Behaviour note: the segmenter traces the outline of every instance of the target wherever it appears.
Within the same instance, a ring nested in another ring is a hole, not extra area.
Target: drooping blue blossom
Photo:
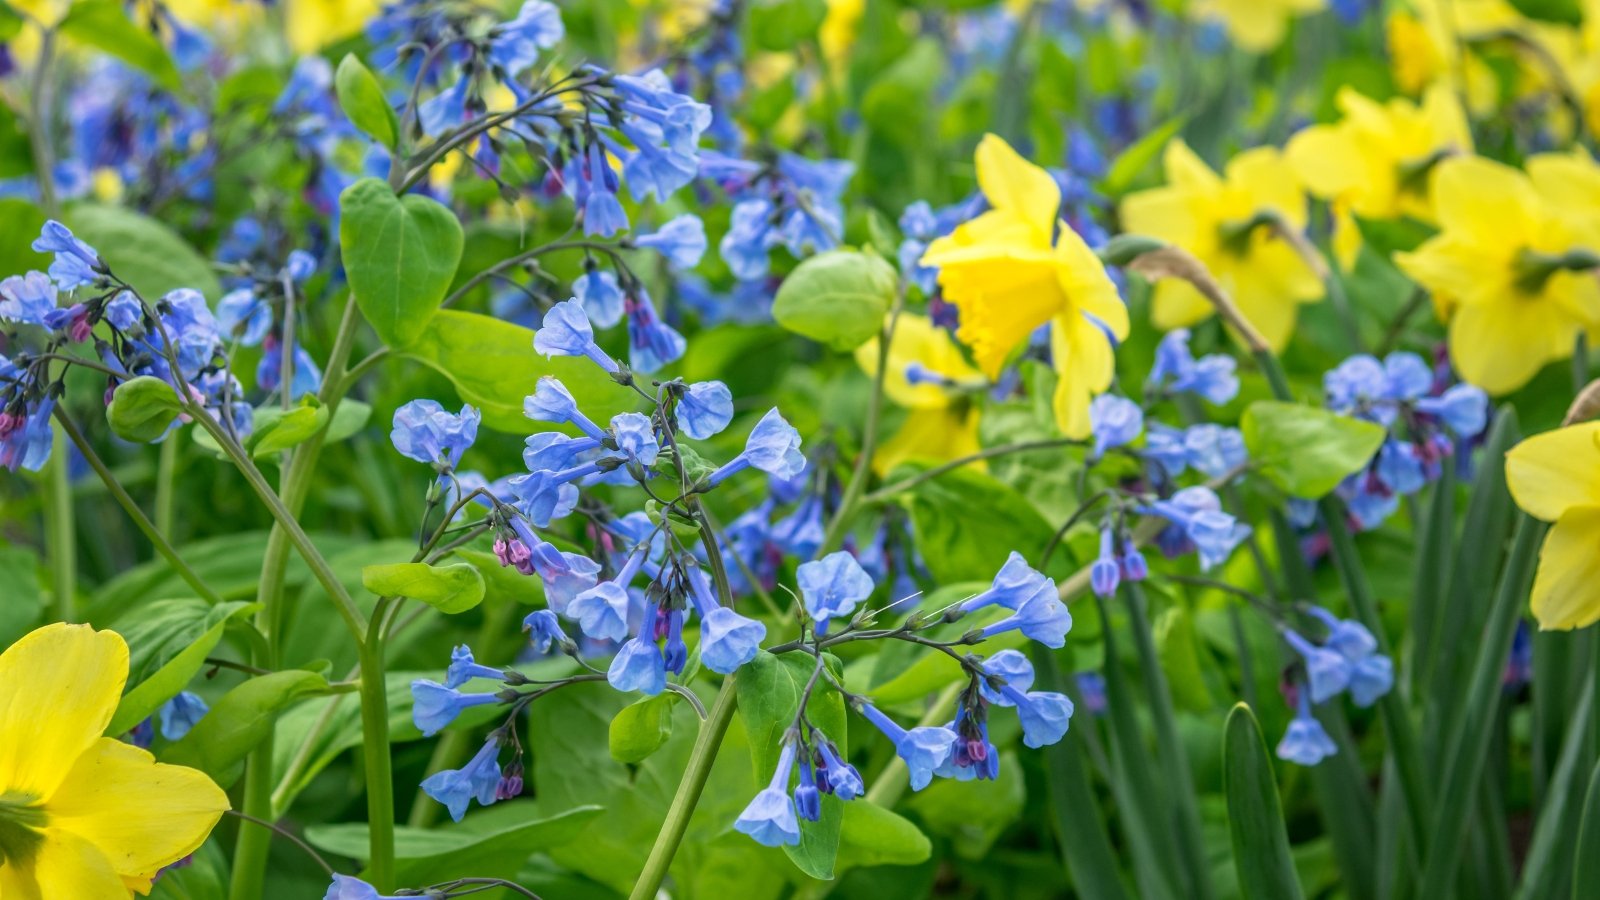
[[[1304,766],[1315,766],[1324,759],[1337,753],[1338,746],[1328,735],[1322,725],[1312,714],[1308,701],[1302,693],[1296,715],[1292,720],[1276,749],[1276,754],[1279,758]]]
[[[771,530],[771,541],[788,555],[800,559],[810,559],[819,550],[826,536],[826,527],[824,522],[822,497],[818,493],[808,492],[790,515],[774,523]]]
[[[831,741],[825,739],[818,741],[818,752],[822,760],[820,771],[819,786],[826,792],[831,793],[845,801],[850,801],[865,793],[864,782],[858,770],[852,765],[840,757],[837,749]]]
[[[619,451],[630,462],[647,468],[654,465],[660,450],[651,420],[641,413],[629,412],[615,415],[611,421],[611,433]]]
[[[625,312],[624,295],[614,274],[606,270],[591,268],[573,283],[574,299],[579,303],[593,325],[604,328],[613,326],[621,321]]]
[[[661,693],[665,688],[666,665],[661,650],[655,641],[642,635],[628,640],[622,644],[612,661],[607,673],[607,679],[613,688],[623,692],[636,691],[652,696]]]
[[[322,900],[404,900],[397,895],[380,895],[373,886],[357,878],[340,874],[334,874],[329,888]]]
[[[682,334],[662,320],[648,294],[639,286],[625,298],[625,305],[630,354],[629,360],[631,368],[646,373],[654,373],[682,357],[686,349],[686,341]]]
[[[679,429],[683,434],[698,440],[709,439],[724,430],[731,421],[734,412],[731,392],[722,381],[706,381],[688,385],[678,400],[674,410]]]
[[[476,678],[484,678],[500,682],[505,676],[504,670],[481,665],[476,662],[469,646],[463,644],[453,647],[450,664],[447,668],[445,686],[452,689],[461,687]]]
[[[851,616],[858,604],[872,594],[875,587],[871,578],[849,552],[837,551],[817,560],[801,564],[797,569],[796,576],[805,610],[814,623],[817,636],[826,635],[831,618]]]
[[[919,726],[908,730],[901,727],[868,702],[860,707],[861,714],[887,737],[895,747],[897,754],[907,765],[912,790],[921,790],[930,783],[934,774],[950,757],[958,737],[951,729],[941,726]]]
[[[0,411],[0,465],[14,472],[20,469],[37,472],[41,470],[50,457],[52,447],[53,431],[50,422],[56,403],[54,393],[47,393],[44,398],[30,402],[22,411]]]
[[[1054,692],[1027,692],[1009,685],[1001,690],[1016,708],[1024,733],[1024,743],[1027,747],[1035,749],[1057,743],[1067,733],[1074,708],[1070,699],[1062,694]]]
[[[606,371],[614,373],[620,370],[616,362],[602,351],[594,340],[592,327],[582,304],[575,300],[568,300],[554,305],[545,315],[540,328],[535,332],[534,349],[547,357],[556,356],[586,356]]]
[[[597,442],[607,437],[603,430],[579,410],[576,400],[559,379],[547,375],[540,378],[536,385],[535,392],[524,399],[524,415],[531,419],[559,424],[572,424],[588,437]]]
[[[1179,490],[1169,500],[1159,500],[1148,506],[1139,506],[1139,512],[1164,518],[1173,524],[1159,539],[1164,550],[1177,554],[1192,548],[1198,552],[1203,569],[1208,569],[1224,561],[1250,532],[1250,528],[1221,510],[1221,502],[1214,492],[1202,485]]]
[[[1080,697],[1090,715],[1098,716],[1108,708],[1107,685],[1104,677],[1099,671],[1085,670],[1075,674],[1075,679]]]
[[[582,460],[601,448],[601,440],[589,437],[573,437],[554,431],[536,433],[525,439],[523,460],[529,471],[561,471],[579,465]]]
[[[1035,670],[1025,654],[1015,649],[1005,649],[994,654],[983,662],[983,671],[988,676],[999,679],[1004,683],[1001,687],[1010,686],[1022,691],[1028,691],[1035,681]],[[987,678],[979,680],[980,693],[987,702],[999,706],[1009,706],[1013,703],[1000,687],[996,687]]]
[[[630,604],[627,588],[645,561],[645,553],[635,551],[628,558],[614,579],[603,581],[578,594],[567,607],[566,615],[578,621],[583,634],[598,640],[625,641],[629,636],[628,619]]]
[[[629,227],[629,222],[617,196],[619,181],[599,140],[590,142],[576,179],[576,196],[585,235],[609,238]]]
[[[512,77],[535,65],[541,51],[553,47],[563,39],[565,32],[559,9],[555,5],[544,0],[526,0],[515,19],[492,28],[489,41],[489,59]]]
[[[482,806],[492,805],[498,799],[502,770],[498,760],[501,744],[498,735],[491,735],[479,751],[460,769],[446,769],[429,776],[421,782],[421,788],[429,797],[445,806],[453,821],[460,822],[474,799]]]
[[[528,633],[530,645],[536,653],[544,654],[550,652],[553,645],[566,646],[572,642],[561,627],[558,614],[553,609],[541,609],[530,613],[523,621],[523,630]]]
[[[1066,606],[1055,593],[1052,583],[1052,590],[1038,592],[1021,605],[1011,616],[984,627],[981,634],[986,638],[1012,630],[1019,630],[1027,637],[1054,649],[1059,649],[1065,645],[1065,636],[1072,626],[1072,618]]]
[[[1185,441],[1185,432],[1157,422],[1152,422],[1148,429],[1145,445],[1141,451],[1143,456],[1159,465],[1169,479],[1175,479],[1187,469],[1189,456]]]
[[[676,268],[689,269],[698,265],[706,250],[707,242],[704,226],[699,217],[692,214],[684,214],[674,218],[653,233],[636,237],[633,242],[639,247],[652,249],[661,254]]]
[[[1468,384],[1457,384],[1447,389],[1442,395],[1435,397],[1424,397],[1416,401],[1415,407],[1418,412],[1438,419],[1458,438],[1470,438],[1482,432],[1487,425],[1488,411],[1488,397],[1482,389]]]
[[[1316,645],[1295,631],[1286,629],[1283,633],[1285,639],[1300,655],[1304,662],[1308,679],[1310,696],[1313,703],[1323,703],[1345,690],[1349,686],[1352,674],[1351,662],[1341,653]]]
[[[450,414],[435,400],[419,399],[408,402],[394,413],[391,440],[397,451],[408,458],[433,465],[442,472],[454,470],[464,453],[476,439],[481,413],[470,405],[464,405],[460,413]]]
[[[1236,360],[1224,354],[1211,354],[1196,360],[1189,349],[1190,331],[1180,328],[1167,333],[1158,345],[1156,359],[1149,376],[1149,382],[1176,393],[1193,392],[1214,405],[1224,405],[1238,394],[1239,383],[1236,373]]]
[[[513,518],[508,524],[515,536],[514,540],[497,540],[494,550],[503,565],[513,566],[526,575],[538,575],[543,581],[547,606],[556,612],[565,615],[573,599],[579,594],[595,586],[600,568],[598,563],[579,553],[561,551],[552,544],[539,538],[523,519]]]
[[[1114,595],[1121,580],[1121,566],[1114,548],[1115,536],[1112,528],[1108,524],[1101,529],[1099,554],[1090,566],[1090,581],[1093,592],[1099,597],[1106,598]]]
[[[272,310],[269,304],[263,300],[250,288],[239,288],[224,295],[218,302],[216,313],[219,328],[223,333],[243,346],[257,346],[266,337],[272,323]]]
[[[1243,436],[1239,429],[1203,422],[1186,429],[1183,436],[1187,464],[1211,478],[1220,478],[1244,464],[1248,458]]]
[[[706,487],[714,487],[730,476],[747,468],[754,467],[782,479],[794,478],[806,468],[806,459],[800,451],[801,439],[798,432],[774,408],[768,411],[752,430],[748,438],[744,451],[709,475],[706,480]]]
[[[769,785],[754,797],[735,822],[735,829],[765,846],[774,847],[799,844],[800,838],[799,824],[793,802],[787,789],[796,757],[795,743],[785,743]]]
[[[691,597],[701,617],[699,652],[702,664],[712,671],[726,675],[731,674],[755,658],[767,632],[765,624],[721,605],[713,595],[705,578],[698,571],[690,579]]]
[[[19,276],[15,275],[0,281],[0,320],[49,328],[59,327],[51,321],[58,317],[57,288],[49,276],[37,271],[31,271]]]
[[[495,693],[465,694],[428,679],[419,679],[412,682],[411,688],[413,699],[413,721],[426,737],[431,737],[455,720],[464,709],[500,702]]]
[[[320,368],[305,349],[297,342],[293,351],[293,371],[288,393],[291,402],[320,390],[322,376]],[[262,390],[270,392],[277,390],[281,384],[283,356],[281,346],[275,336],[269,334],[262,344],[263,354],[257,369],[257,384]]]
[[[46,222],[42,229],[40,237],[32,242],[31,247],[35,252],[55,254],[48,273],[60,291],[70,291],[84,285],[95,285],[103,278],[106,268],[96,250],[78,238],[63,224],[53,219]]]
[[[1021,554],[1013,551],[997,573],[989,589],[978,595],[962,602],[959,609],[967,613],[993,605],[998,605],[1014,611],[1020,609],[1036,597],[1045,594],[1055,596],[1056,587],[1052,580],[1031,568]]]
[[[159,716],[162,736],[169,741],[177,741],[184,737],[209,712],[209,706],[200,696],[188,691],[182,691],[162,705],[159,711]]]
[[[1131,400],[1108,393],[1094,398],[1089,411],[1094,442],[1092,455],[1097,458],[1110,449],[1127,445],[1134,441],[1143,430],[1144,417],[1141,407]]]

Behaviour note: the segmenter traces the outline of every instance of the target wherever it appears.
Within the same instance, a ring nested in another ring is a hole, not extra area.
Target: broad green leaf
[[[340,237],[343,260],[353,293],[360,309],[381,339],[391,347],[404,348],[416,341],[427,330],[456,272],[464,240],[461,225],[450,210],[432,199],[414,193],[398,198],[383,180],[367,178],[350,185],[341,195]]]
[[[130,689],[124,694],[106,731],[110,736],[123,734],[154,713],[168,700],[177,695],[203,667],[207,657],[221,640],[225,629],[231,621],[254,612],[260,605],[252,603],[231,602],[208,608],[202,603],[197,611],[191,603],[185,603],[185,609],[204,615],[194,624],[205,627],[193,640],[138,681],[129,680]],[[131,642],[141,636],[123,634]],[[171,648],[164,647],[161,656],[166,657]]]
[[[330,442],[342,441],[360,432],[367,424],[371,417],[372,408],[369,404],[346,397],[340,402],[329,423],[325,441]]]
[[[286,670],[250,678],[224,695],[184,738],[167,748],[162,761],[199,769],[226,789],[242,775],[244,758],[271,733],[277,716],[285,709],[302,698],[327,691],[328,683],[323,676],[303,670]]]
[[[909,50],[879,75],[867,89],[861,100],[861,116],[875,131],[898,143],[914,146],[925,138],[927,133],[926,120],[935,114],[937,107],[930,103],[931,93],[946,67],[937,40],[924,38],[913,44]]]
[[[377,78],[355,54],[346,54],[339,64],[335,76],[335,88],[340,105],[351,122],[361,131],[392,150],[396,147],[399,131],[396,113],[389,103]]]
[[[5,585],[5,601],[0,603],[0,646],[7,646],[19,639],[36,625],[46,605],[45,594],[41,587],[38,576],[41,563],[35,551],[26,547],[0,542],[0,582]]]
[[[161,221],[126,208],[79,202],[67,210],[64,220],[77,236],[95,248],[114,273],[132,286],[151,303],[177,288],[192,288],[214,301],[222,294],[221,286],[209,262],[172,229]]]
[[[999,480],[970,468],[956,469],[923,483],[896,499],[910,512],[917,547],[937,583],[990,580],[1013,550],[1032,560],[1040,557],[1054,530],[1028,500]],[[892,482],[926,469],[913,463],[896,467]]]
[[[627,764],[635,764],[643,761],[670,740],[672,733],[672,710],[677,694],[666,692],[652,697],[647,697],[625,707],[612,719],[609,731],[609,747],[612,758]]]
[[[826,0],[754,0],[745,10],[751,42],[759,49],[771,51],[793,51],[815,39],[828,11]]]
[[[105,52],[148,74],[163,87],[173,91],[181,91],[182,83],[179,71],[163,46],[150,32],[134,24],[123,11],[122,5],[114,0],[89,0],[73,4],[56,30],[70,40]]]
[[[545,605],[545,597],[542,579],[524,575],[515,568],[503,565],[494,553],[478,550],[456,549],[452,555],[474,566],[484,578],[486,603],[500,597],[526,606],[541,607]]]
[[[532,330],[482,314],[446,309],[434,316],[426,331],[404,352],[450,378],[462,399],[481,410],[484,424],[496,430],[523,435],[542,426],[523,416],[523,400],[533,393],[541,376],[556,376],[574,396],[580,408],[597,421],[607,421],[613,414],[633,408],[633,393],[618,385],[589,360],[569,357],[545,358],[534,351]]]
[[[153,376],[139,376],[118,385],[106,410],[106,416],[113,433],[125,440],[138,443],[147,443],[161,438],[180,414],[181,408],[177,394],[169,384]]]
[[[809,655],[791,653],[781,657],[762,651],[735,675],[738,694],[738,712],[749,734],[750,750],[758,781],[764,785],[775,771],[785,732],[794,724],[805,687],[818,663]],[[784,851],[800,870],[814,879],[833,879],[843,817],[842,801],[830,794],[823,794],[819,821],[800,821],[801,839],[797,846],[784,846]],[[824,679],[818,678],[806,708],[807,720],[846,752],[847,721],[842,698]]]
[[[906,803],[929,831],[951,838],[954,853],[968,859],[982,859],[1004,831],[1021,816],[1027,798],[1022,766],[1015,752],[1005,751],[1001,757],[999,776],[995,781],[936,779],[927,788],[912,795]]]
[[[221,847],[224,835],[214,834],[193,856],[190,863],[164,871],[155,881],[148,900],[226,900],[229,882],[229,863]]]
[[[512,800],[470,813],[461,823],[435,830],[402,826],[395,829],[396,881],[407,884],[436,884],[463,877],[513,878],[529,856],[570,843],[604,810],[596,805],[579,806],[548,817],[537,817],[530,802]],[[326,852],[363,861],[369,854],[369,827],[363,823],[312,826],[306,830],[306,841]]]
[[[1186,121],[1183,117],[1177,117],[1148,132],[1136,142],[1123,151],[1111,165],[1101,186],[1103,191],[1113,197],[1120,196],[1136,186],[1142,175],[1159,160],[1166,146],[1178,133]]]
[[[328,410],[313,398],[309,398],[288,410],[277,407],[268,407],[257,410],[253,428],[245,443],[252,456],[263,457],[292,448],[310,438],[325,427],[329,420]]]
[[[285,414],[281,407],[265,406],[254,410],[254,427],[247,442],[254,457],[260,458],[302,442],[321,430],[321,425],[307,429],[309,421],[302,416],[298,424],[281,422]],[[371,417],[372,409],[369,404],[346,398],[340,402],[337,410],[327,422],[327,433],[323,441],[330,443],[344,440],[360,432]],[[191,429],[194,443],[220,456],[220,448],[210,433],[200,428]],[[282,433],[272,433],[269,441],[267,432],[279,429],[283,423],[291,426]],[[315,418],[319,423],[325,416],[325,410],[317,407]],[[300,407],[292,412],[298,413],[307,407]]]
[[[1509,0],[1511,6],[1524,15],[1531,19],[1574,26],[1583,24],[1585,15],[1581,0]]]
[[[876,254],[843,249],[826,252],[805,260],[790,273],[778,290],[772,309],[773,318],[786,329],[825,344],[838,351],[851,351],[879,334],[884,317],[894,300],[898,282],[894,269]]]
[[[1224,740],[1224,781],[1232,846],[1242,896],[1247,900],[1297,900],[1303,894],[1291,856],[1272,763],[1259,727],[1249,707],[1240,702],[1228,715]]]
[[[1600,763],[1597,763],[1591,774],[1583,805],[1574,857],[1573,886],[1573,900],[1583,900],[1586,890],[1592,887],[1600,878]]]
[[[466,563],[435,565],[417,562],[366,566],[362,571],[362,584],[370,592],[379,596],[403,596],[423,602],[447,614],[459,613],[473,608],[483,599],[485,588],[483,576],[473,565]]]
[[[1265,475],[1289,495],[1317,500],[1332,490],[1346,477],[1366,466],[1383,443],[1386,432],[1380,425],[1309,406],[1263,399],[1251,404],[1245,412],[1240,425],[1251,460],[1261,466]]]
[[[839,867],[892,865],[901,866],[918,864],[930,858],[932,849],[930,840],[916,825],[904,817],[869,800],[862,798],[845,804],[840,836]]]
[[[31,250],[31,240],[40,233],[46,220],[44,214],[30,202],[17,198],[0,198],[0,221],[7,223],[8,233],[17,236],[0,244],[0,277],[23,273],[30,270],[42,270],[48,265],[49,257]]]

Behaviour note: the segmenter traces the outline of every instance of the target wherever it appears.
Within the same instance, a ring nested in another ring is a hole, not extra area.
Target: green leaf
[[[1240,427],[1251,459],[1261,466],[1265,475],[1289,495],[1316,500],[1327,494],[1347,476],[1365,467],[1382,444],[1386,433],[1380,425],[1309,406],[1263,399],[1252,404],[1245,410]]]
[[[1009,486],[988,475],[969,468],[950,471],[924,483],[897,499],[910,512],[916,544],[936,582],[989,581],[1013,550],[1030,559],[1037,559],[1055,531],[1031,503]],[[891,482],[922,471],[927,467],[909,464],[896,467]]]
[[[1256,719],[1247,705],[1240,703],[1235,706],[1227,718],[1224,740],[1224,781],[1235,867],[1238,873],[1241,893],[1245,900],[1294,900],[1303,896],[1290,853],[1272,762]]]
[[[163,755],[163,761],[199,769],[225,788],[233,784],[242,773],[244,758],[271,733],[277,716],[290,705],[307,696],[325,692],[329,684],[322,675],[302,670],[287,670],[253,677],[234,688],[222,697],[183,739],[170,746]]]
[[[386,345],[403,349],[423,335],[447,292],[461,258],[464,236],[459,222],[446,206],[416,193],[397,198],[386,182],[368,177],[349,186],[341,195],[340,238],[344,263],[351,288],[363,314]]]
[[[182,83],[179,71],[163,46],[150,32],[135,25],[123,12],[122,5],[114,0],[88,0],[73,4],[57,29],[61,35],[75,42],[101,50],[152,76],[161,86],[173,91],[181,91]]]
[[[1026,797],[1022,766],[1015,753],[1006,750],[1001,756],[999,777],[994,781],[937,779],[926,788],[910,797],[907,804],[930,832],[951,838],[957,855],[969,859],[982,859],[1006,829],[1022,815]]]
[[[111,401],[106,410],[106,417],[113,432],[122,439],[138,443],[147,443],[161,438],[179,415],[181,408],[177,394],[169,384],[153,376],[139,376],[119,385],[113,392]]]
[[[1101,187],[1104,192],[1113,197],[1118,197],[1135,187],[1141,176],[1157,162],[1168,143],[1175,137],[1187,120],[1183,117],[1176,117],[1151,130],[1121,153],[1111,165]]]
[[[278,407],[265,407],[257,410],[252,432],[246,440],[246,447],[254,457],[266,457],[298,445],[322,430],[329,420],[328,410],[313,397],[307,397],[288,411]]]
[[[1600,878],[1600,763],[1596,763],[1591,775],[1585,796],[1574,857],[1573,886],[1573,900],[1582,900],[1585,891]]]
[[[126,208],[80,202],[69,208],[64,219],[77,236],[95,248],[114,273],[132,286],[145,298],[153,302],[172,290],[191,287],[214,301],[221,293],[221,285],[207,260],[165,223]]]
[[[1510,5],[1519,12],[1531,19],[1575,26],[1582,24],[1584,19],[1584,12],[1580,0],[1510,0]]]
[[[642,762],[670,740],[672,733],[672,706],[678,694],[667,692],[655,696],[645,698],[621,709],[611,721],[609,732],[609,748],[612,757],[621,763],[632,764]]]
[[[826,0],[754,0],[746,9],[747,25],[751,40],[759,49],[771,51],[791,51],[815,39],[828,11]]]
[[[256,458],[269,456],[278,451],[299,444],[321,430],[321,424],[307,428],[312,423],[303,417],[297,422],[282,422],[286,412],[280,407],[266,406],[254,410],[254,428],[246,443]],[[327,433],[323,441],[330,443],[344,440],[360,432],[371,417],[372,409],[369,404],[347,398],[341,401],[336,411],[327,423]],[[196,428],[191,430],[194,443],[220,456],[220,448],[210,433],[201,428]],[[326,416],[325,408],[315,407],[315,419],[319,424]],[[309,397],[301,402],[308,405],[292,411],[298,413],[316,401]]]
[[[19,34],[25,22],[24,18],[8,5],[0,3],[0,41],[9,42]]]
[[[39,235],[47,219],[38,208],[28,201],[16,198],[2,198],[0,202],[0,221],[5,221],[9,233],[17,235],[16,239],[0,242],[0,270],[8,275],[46,268],[49,257],[31,250],[32,237]]]
[[[931,858],[931,841],[916,825],[904,817],[869,800],[862,798],[845,804],[840,836],[839,867],[894,865],[902,866],[919,864]]]
[[[340,105],[351,122],[361,131],[392,150],[396,147],[399,131],[396,113],[390,105],[376,76],[353,54],[346,54],[339,64],[335,76],[335,88]]]
[[[229,623],[258,609],[259,603],[232,602],[213,607],[199,606],[204,617],[195,623],[205,627],[188,644],[166,659],[155,669],[136,683],[130,678],[131,689],[124,694],[106,731],[110,736],[123,734],[154,713],[167,701],[178,694],[202,668],[207,657],[220,641]],[[130,643],[143,635],[123,634]],[[191,613],[196,611],[191,602],[185,606]],[[161,656],[166,657],[171,648],[165,648]]]
[[[794,724],[806,684],[811,680],[817,661],[809,655],[790,654],[780,657],[762,651],[736,674],[738,712],[748,732],[751,754],[758,783],[765,784],[775,771],[786,731]],[[842,801],[830,794],[823,794],[819,821],[800,821],[801,839],[797,846],[784,846],[784,851],[801,871],[814,879],[833,879],[844,813]],[[819,677],[806,708],[807,719],[846,753],[847,721],[842,696]]]
[[[366,566],[362,571],[362,584],[370,592],[379,596],[403,596],[423,602],[447,614],[461,613],[474,607],[484,598],[485,582],[479,570],[467,562],[438,566],[418,562]]]
[[[0,542],[0,583],[5,584],[5,601],[0,604],[0,646],[9,646],[23,636],[35,626],[46,606],[45,595],[38,579],[40,560],[36,552],[26,547]]]
[[[570,843],[604,810],[596,805],[579,806],[545,818],[533,818],[530,801],[508,801],[474,812],[457,825],[437,830],[400,826],[395,829],[396,881],[405,884],[435,884],[463,877],[513,878],[530,855]],[[369,830],[367,824],[316,825],[306,829],[306,841],[327,853],[365,861],[369,852]]]
[[[544,358],[532,349],[533,331],[483,314],[444,309],[435,315],[427,330],[404,352],[448,377],[455,385],[461,399],[482,411],[484,424],[496,430],[523,435],[540,427],[523,416],[523,399],[533,393],[541,376],[554,375],[569,389],[581,408],[598,421],[608,420],[612,415],[632,408],[633,396],[587,359],[565,357]]]
[[[898,282],[895,270],[876,254],[845,249],[826,252],[803,261],[785,279],[777,293],[772,310],[774,319],[786,329],[825,344],[838,351],[851,351],[879,334],[885,316],[894,300]]]

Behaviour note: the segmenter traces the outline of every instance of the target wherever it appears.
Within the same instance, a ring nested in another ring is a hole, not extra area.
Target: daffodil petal
[[[1507,453],[1505,464],[1507,484],[1518,506],[1532,516],[1547,521],[1555,521],[1572,508],[1583,506],[1600,507],[1600,422],[1587,422],[1539,434],[1523,440]]]
[[[1051,331],[1051,349],[1053,362],[1058,378],[1052,404],[1058,427],[1066,438],[1088,437],[1091,431],[1089,408],[1093,396],[1108,389],[1114,373],[1114,358],[1110,340],[1100,328],[1081,315],[1068,314],[1055,318]]]
[[[1552,302],[1521,303],[1512,301],[1471,305],[1464,303],[1455,310],[1450,321],[1449,340],[1452,361],[1464,380],[1498,396],[1509,393],[1523,386],[1546,364],[1569,353],[1579,329],[1578,324]]]
[[[51,624],[31,632],[0,655],[0,782],[0,790],[48,800],[76,762],[101,736],[115,711],[128,673],[128,648],[122,637],[111,631],[96,631],[86,625]]]
[[[1054,178],[1042,168],[1031,163],[1015,151],[1005,140],[994,134],[986,134],[976,149],[976,166],[979,185],[990,204],[998,210],[1015,213],[1030,226],[1043,234],[1047,243],[1060,206],[1060,189]]]
[[[0,896],[7,900],[114,900],[132,897],[132,891],[118,875],[108,859],[92,843],[68,831],[47,827],[33,859],[25,865],[0,864]]]
[[[1583,506],[1571,508],[1564,512],[1546,537],[1541,552],[1531,598],[1531,610],[1542,630],[1564,630],[1583,627],[1600,620],[1600,554],[1594,551],[1600,543],[1600,507]]]

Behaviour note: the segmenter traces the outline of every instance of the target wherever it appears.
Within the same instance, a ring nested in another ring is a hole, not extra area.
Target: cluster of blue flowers
[[[1300,631],[1284,626],[1279,631],[1300,660],[1295,679],[1286,683],[1284,693],[1296,713],[1276,751],[1280,758],[1306,766],[1314,765],[1337,752],[1337,747],[1311,709],[1346,692],[1358,706],[1369,707],[1392,689],[1394,676],[1392,659],[1378,652],[1378,642],[1367,628],[1354,620],[1340,619],[1318,605],[1306,608],[1311,619],[1320,624],[1323,634],[1320,640],[1313,640]]]

